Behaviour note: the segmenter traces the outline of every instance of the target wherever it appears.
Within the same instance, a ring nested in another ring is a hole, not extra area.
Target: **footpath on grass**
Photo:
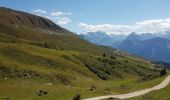
[[[170,75],[168,76],[159,84],[151,88],[149,88],[142,90],[137,91],[128,93],[126,94],[119,94],[111,95],[101,96],[95,97],[84,99],[82,100],[100,100],[110,98],[112,98],[125,99],[134,97],[146,94],[152,91],[159,90],[166,87],[170,82]]]

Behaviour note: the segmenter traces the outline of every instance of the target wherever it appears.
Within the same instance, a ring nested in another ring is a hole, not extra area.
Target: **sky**
[[[41,16],[51,19],[53,21],[63,27],[69,29],[69,30],[78,34],[81,33],[101,31],[105,32],[108,34],[130,34],[131,32],[144,33],[149,33],[147,32],[153,33],[161,31],[165,31],[170,30],[170,0],[0,0],[0,6],[14,9],[23,11]]]

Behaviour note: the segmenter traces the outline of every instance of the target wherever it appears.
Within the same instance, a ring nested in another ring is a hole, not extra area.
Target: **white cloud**
[[[65,25],[70,23],[71,22],[73,21],[69,18],[67,17],[61,17],[60,19],[60,17],[46,16],[45,17],[51,20],[57,24],[61,25]]]
[[[35,9],[37,10],[33,10],[33,12],[38,13],[46,14],[45,13],[47,12],[45,10],[39,9]]]
[[[59,11],[57,12],[53,12],[49,15],[54,16],[68,15],[71,15],[73,13],[68,13]]]
[[[37,10],[33,10],[34,14],[36,14],[36,15],[44,17],[51,20],[55,23],[61,25],[65,25],[70,23],[71,22],[73,21],[69,18],[65,16],[67,15],[71,15],[73,13],[67,13],[59,11],[57,12],[46,12],[45,10],[39,9],[35,9]]]
[[[120,34],[127,35],[131,33],[132,32],[137,32],[138,34],[145,33],[154,33],[162,31],[166,31],[170,30],[170,18],[165,18],[167,19],[157,19],[147,20],[139,22],[137,22],[133,25],[119,25],[105,24],[95,25],[83,23],[79,23],[78,26],[82,28],[83,30],[87,32],[91,32],[102,31],[107,33],[108,34]]]
[[[71,22],[72,22],[72,20],[66,17],[62,18],[59,18],[59,21],[58,19],[57,24],[61,25],[65,25]]]

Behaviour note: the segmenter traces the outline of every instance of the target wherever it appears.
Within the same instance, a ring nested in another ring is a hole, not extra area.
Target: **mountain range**
[[[134,32],[133,32],[127,36],[121,35],[118,36],[120,37],[116,37],[116,35],[107,35],[106,33],[102,33],[108,36],[103,39],[104,40],[99,40],[99,36],[101,39],[102,37],[101,35],[96,35],[99,33],[97,32],[92,34],[95,34],[95,38],[93,35],[89,35],[89,32],[87,36],[86,34],[83,35],[84,39],[85,39],[93,43],[100,45],[107,45],[112,47],[115,48],[129,52],[153,61],[158,61],[163,62],[170,63],[170,51],[169,53],[170,47],[170,32],[168,31],[162,31],[164,32],[154,33],[155,34],[149,33],[138,34]],[[95,43],[97,42],[95,41],[100,41],[100,42]],[[104,43],[108,42],[107,43],[107,44]],[[116,38],[118,39],[115,39]]]
[[[109,35],[104,32],[99,31],[97,32],[88,32],[85,34],[80,34],[80,37],[83,39],[85,39],[91,42],[92,43],[99,45],[104,45],[106,46],[117,47],[122,41],[123,40],[127,37],[124,35],[115,35],[113,34]]]
[[[121,43],[117,48],[133,53],[148,59],[155,61],[170,62],[170,51],[169,53],[170,47],[170,40],[163,38],[159,37],[155,37],[150,39],[144,40],[138,39],[133,37],[133,35],[131,35]]]

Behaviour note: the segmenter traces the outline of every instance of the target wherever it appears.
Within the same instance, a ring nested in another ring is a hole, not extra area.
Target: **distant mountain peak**
[[[137,35],[137,33],[135,32],[133,32],[129,35]]]
[[[139,35],[138,35],[134,32],[133,32],[125,39],[130,40],[139,40]]]
[[[118,35],[110,34],[110,35],[106,33],[101,31],[96,31],[98,32],[88,32],[85,34],[81,34],[80,37],[93,43],[99,45],[103,45],[115,47],[123,41],[126,37],[125,35]]]

